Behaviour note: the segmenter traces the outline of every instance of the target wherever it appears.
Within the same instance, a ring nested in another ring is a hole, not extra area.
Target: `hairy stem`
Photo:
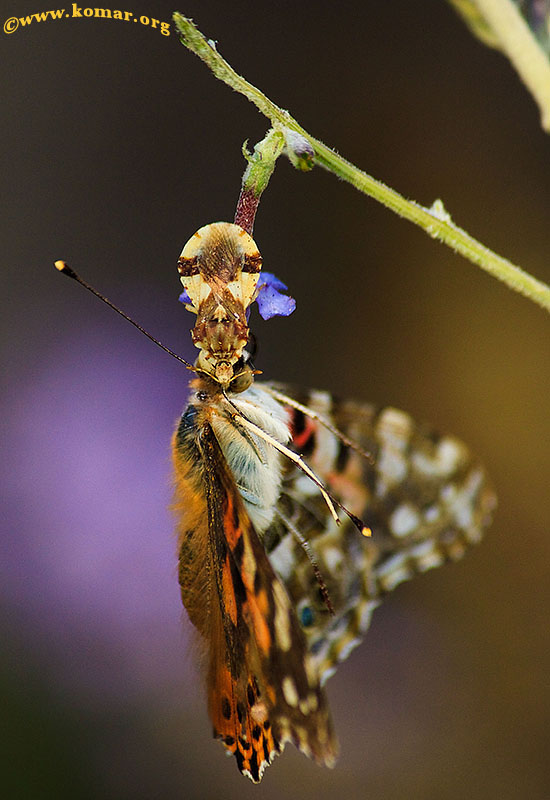
[[[282,153],[285,142],[282,132],[270,129],[262,140],[256,144],[252,153],[247,152],[246,141],[243,147],[243,153],[248,163],[244,173],[239,197],[235,214],[234,222],[252,235],[255,216],[262,194],[265,189],[274,170],[277,157]]]

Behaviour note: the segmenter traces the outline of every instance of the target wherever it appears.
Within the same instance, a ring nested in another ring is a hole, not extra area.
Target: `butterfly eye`
[[[231,392],[238,393],[242,392],[249,388],[253,382],[253,372],[249,366],[244,366],[243,368],[235,377],[231,382],[229,388]],[[236,368],[239,365],[235,365]]]

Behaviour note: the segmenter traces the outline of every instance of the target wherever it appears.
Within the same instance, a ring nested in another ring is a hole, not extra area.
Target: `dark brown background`
[[[7,796],[30,798],[271,798],[484,799],[548,798],[549,636],[549,315],[321,169],[301,176],[281,161],[260,208],[255,233],[266,267],[287,282],[299,306],[292,318],[254,324],[262,347],[257,361],[268,377],[394,405],[463,437],[485,460],[500,495],[500,509],[485,542],[463,561],[403,586],[378,610],[366,641],[328,686],[343,755],[334,771],[322,770],[289,747],[257,788],[241,777],[211,737],[200,680],[189,654],[189,624],[181,621],[168,502],[168,444],[172,425],[185,403],[187,374],[106,308],[52,270],[52,261],[62,257],[168,345],[193,358],[188,331],[193,321],[178,302],[176,260],[185,241],[201,224],[232,217],[242,172],[241,143],[261,139],[267,124],[246,101],[221,84],[171,36],[131,22],[66,19],[32,25],[2,38],[3,179],[4,428],[3,480],[7,499],[2,564],[3,688],[8,751]],[[504,58],[474,41],[444,2],[235,3],[189,0],[181,10],[194,18],[232,64],[317,136],[373,175],[427,206],[440,196],[458,224],[541,279],[550,281],[549,171],[550,139],[540,129],[535,106]],[[171,4],[135,1],[130,10],[169,21]],[[2,19],[42,10],[35,0],[5,6]]]

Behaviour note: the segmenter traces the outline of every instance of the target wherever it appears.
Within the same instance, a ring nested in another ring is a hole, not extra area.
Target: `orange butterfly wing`
[[[290,738],[302,751],[320,763],[333,765],[337,749],[325,696],[319,685],[319,676],[307,651],[305,640],[285,588],[276,575],[247,514],[244,505],[208,419],[190,405],[174,437],[174,460],[176,479],[176,509],[180,536],[179,575],[183,602],[208,648],[207,686],[209,711],[216,737],[221,738],[227,750],[235,755],[239,769],[255,782],[259,781],[265,768]]]

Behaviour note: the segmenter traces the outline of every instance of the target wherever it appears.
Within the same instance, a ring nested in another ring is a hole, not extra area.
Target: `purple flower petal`
[[[257,300],[259,312],[263,319],[267,320],[275,316],[288,316],[295,310],[296,302],[294,298],[282,294],[273,286],[265,284],[260,289]]]
[[[288,288],[284,283],[273,274],[265,271],[261,271],[259,276],[258,285],[259,289],[263,286],[272,287],[277,290],[287,290]]]

